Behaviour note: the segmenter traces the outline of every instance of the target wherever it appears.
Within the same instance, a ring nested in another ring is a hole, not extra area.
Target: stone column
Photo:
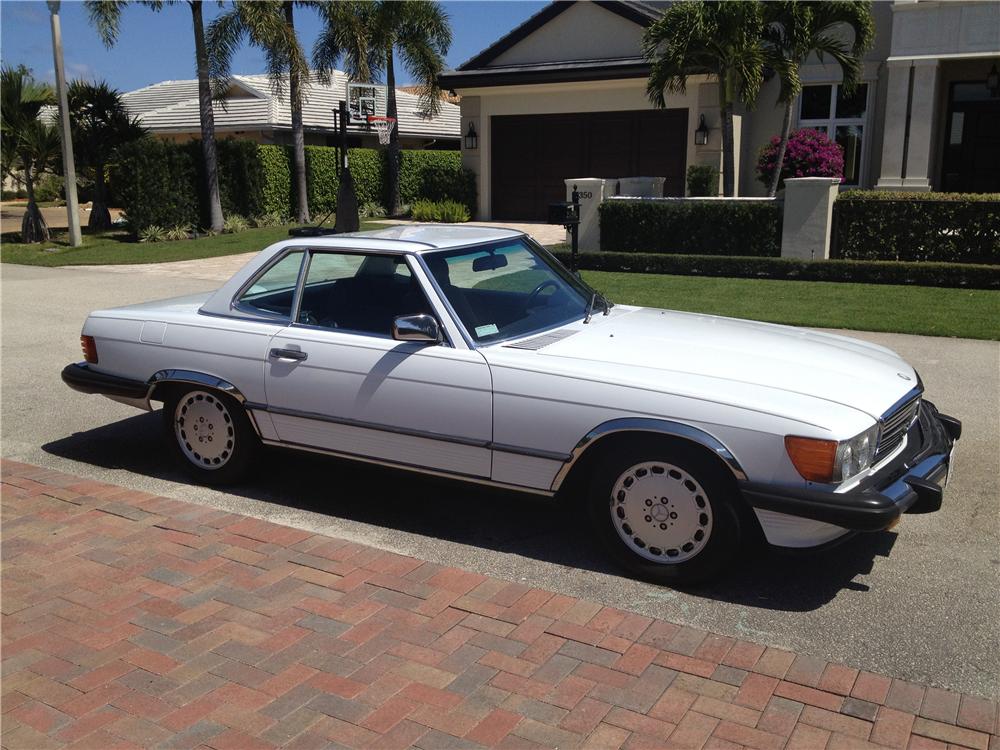
[[[580,222],[578,233],[580,251],[599,251],[600,247],[599,207],[606,196],[606,190],[610,191],[612,181],[596,178],[577,178],[565,180],[567,201],[572,201],[572,192],[575,185],[579,194],[580,208]],[[566,241],[570,243],[570,237],[568,231]]]
[[[936,117],[939,70],[939,61],[935,59],[890,61],[882,153],[881,174],[876,186],[879,189],[927,191],[931,189],[931,176],[937,127]]]
[[[829,258],[833,206],[838,193],[839,179],[826,177],[809,177],[805,178],[789,178],[784,181],[785,188],[784,209],[781,246],[781,256],[805,260],[821,260]]]

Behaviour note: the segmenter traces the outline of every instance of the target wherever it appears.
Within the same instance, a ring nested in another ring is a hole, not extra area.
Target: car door
[[[483,356],[456,337],[438,344],[395,341],[390,332],[395,315],[421,313],[444,314],[439,302],[432,304],[426,293],[421,270],[404,256],[347,251],[311,250],[299,290],[294,323],[280,330],[272,339],[264,369],[268,412],[281,442],[370,459],[476,477],[491,476],[492,405],[491,376]]]

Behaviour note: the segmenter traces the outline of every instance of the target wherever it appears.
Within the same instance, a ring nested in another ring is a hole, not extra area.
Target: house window
[[[869,84],[860,84],[850,95],[838,84],[805,85],[800,97],[799,128],[809,128],[824,132],[844,149],[844,186],[857,186],[862,183],[865,168],[864,133],[869,105]]]

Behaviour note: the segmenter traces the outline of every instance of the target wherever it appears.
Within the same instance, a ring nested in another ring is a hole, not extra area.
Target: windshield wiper
[[[592,294],[586,309],[584,323],[589,323],[592,317],[594,307],[598,298],[600,298],[604,316],[609,315],[611,307],[615,305],[602,294],[595,291]]]
[[[584,324],[589,324],[591,320],[594,305],[595,305],[598,295],[595,291],[591,296],[591,298],[586,308],[585,315]]]

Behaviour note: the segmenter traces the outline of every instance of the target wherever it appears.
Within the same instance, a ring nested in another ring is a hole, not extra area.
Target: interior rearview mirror
[[[401,341],[409,341],[431,343],[438,343],[443,339],[438,322],[432,315],[424,314],[398,316],[394,320],[392,330],[393,339]]]
[[[507,255],[491,253],[491,254],[475,258],[473,262],[473,271],[476,272],[499,269],[507,266],[508,262]]]

